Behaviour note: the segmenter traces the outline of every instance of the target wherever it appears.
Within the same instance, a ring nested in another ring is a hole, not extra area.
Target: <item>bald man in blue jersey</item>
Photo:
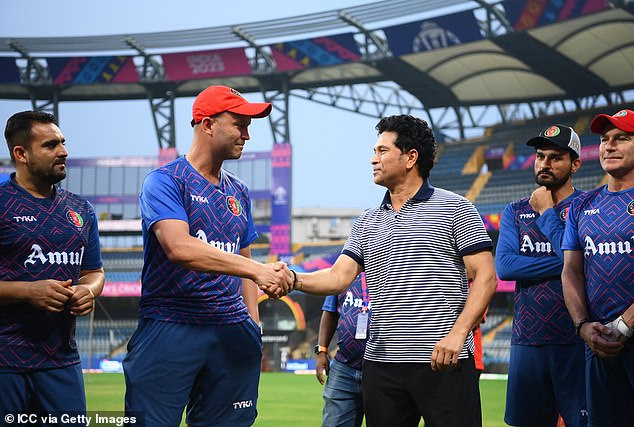
[[[563,254],[561,246],[569,204],[582,192],[573,187],[572,176],[581,166],[579,137],[571,127],[564,125],[553,125],[544,128],[538,135],[528,140],[527,145],[535,147],[534,177],[538,187],[530,196],[511,202],[502,214],[495,264],[498,275],[502,279],[516,281],[514,297],[514,314],[506,401],[505,422],[512,426],[556,427],[560,413],[567,427],[582,427],[587,425],[583,374],[584,366],[583,342],[575,333],[573,324],[564,303],[560,277],[563,266]]]
[[[634,333],[634,110],[624,109],[612,115],[599,114],[591,122],[591,131],[600,135],[600,163],[607,176],[607,184],[578,197],[571,205],[562,246],[565,256],[562,278],[565,301],[577,331],[586,344],[586,390],[590,427],[630,427],[634,425],[634,342],[631,338]]]
[[[251,211],[252,207],[246,184],[221,167],[225,160],[240,158],[246,142],[250,137],[248,130],[252,118],[266,117],[271,111],[270,103],[249,103],[237,90],[224,86],[210,86],[197,96],[192,108],[193,143],[186,155],[151,172],[145,179],[140,196],[144,250],[139,326],[129,342],[127,355],[123,363],[126,381],[126,413],[148,426],[178,426],[186,406],[188,426],[250,426],[255,420],[261,357],[261,334],[257,311],[258,287],[274,298],[285,295],[293,284],[290,273],[284,264],[262,264],[250,258],[250,245],[257,237]]]

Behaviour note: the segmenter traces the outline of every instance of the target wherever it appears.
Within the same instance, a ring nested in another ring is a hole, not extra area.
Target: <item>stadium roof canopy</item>
[[[31,38],[0,38],[0,67],[5,68],[13,61],[19,77],[15,81],[0,80],[0,98],[62,101],[128,99],[192,96],[211,84],[227,84],[245,92],[306,93],[305,97],[315,99],[319,89],[330,88],[330,103],[337,104],[338,96],[348,98],[353,104],[365,95],[332,92],[333,88],[392,82],[412,96],[426,112],[436,108],[503,105],[571,99],[579,109],[584,98],[603,98],[608,103],[623,103],[622,93],[634,90],[634,6],[631,1],[577,0],[507,0],[503,1],[425,0],[396,0],[375,2],[360,6],[281,19],[227,26],[178,31],[79,37]],[[96,79],[85,81],[61,79],[50,64],[94,56],[130,57],[139,78],[121,83]],[[225,68],[193,78],[170,73],[171,63],[183,60],[193,67],[191,56],[198,53],[198,60],[242,51],[250,69]],[[404,99],[387,97],[370,102],[401,108]]]

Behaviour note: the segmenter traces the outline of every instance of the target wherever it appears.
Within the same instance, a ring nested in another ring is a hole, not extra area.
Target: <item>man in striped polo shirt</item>
[[[340,293],[347,288],[361,272],[365,270],[370,298],[373,306],[372,323],[363,363],[363,392],[367,426],[418,426],[422,416],[428,424],[446,426],[481,426],[480,396],[473,356],[474,348],[472,329],[479,324],[496,287],[491,241],[474,206],[462,196],[431,186],[428,178],[435,161],[436,145],[432,131],[426,122],[408,115],[384,117],[376,126],[379,135],[371,161],[375,183],[388,189],[379,207],[365,211],[357,220],[340,256],[331,268],[315,272],[295,274],[295,288],[309,293],[323,295]],[[469,278],[474,281],[469,291]]]

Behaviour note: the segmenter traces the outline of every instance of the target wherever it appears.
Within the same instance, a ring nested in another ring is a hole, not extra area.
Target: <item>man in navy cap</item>
[[[514,317],[508,378],[505,421],[509,425],[555,427],[560,413],[568,427],[587,426],[587,414],[585,400],[583,341],[575,334],[574,326],[564,302],[560,277],[563,266],[563,254],[561,246],[569,204],[581,193],[573,187],[572,176],[581,166],[579,137],[571,127],[557,124],[545,128],[536,136],[527,141],[527,145],[535,147],[534,177],[538,187],[531,195],[508,204],[502,215],[495,262],[497,274],[501,279],[516,281],[514,300]]]

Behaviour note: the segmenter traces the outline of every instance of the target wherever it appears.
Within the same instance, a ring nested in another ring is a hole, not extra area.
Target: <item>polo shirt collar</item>
[[[411,199],[419,201],[426,201],[430,199],[434,191],[434,187],[430,184],[428,179],[423,181],[423,184],[417,192]],[[384,209],[388,208],[391,204],[391,200],[389,190],[385,194],[385,195],[381,203],[380,207]]]

